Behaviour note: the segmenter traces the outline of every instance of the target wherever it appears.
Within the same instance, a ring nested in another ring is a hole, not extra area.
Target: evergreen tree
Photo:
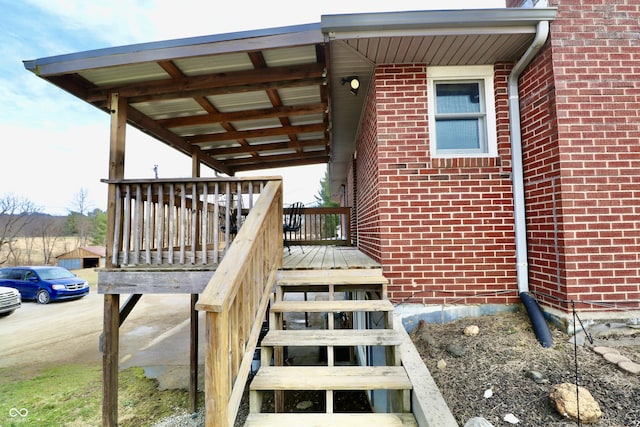
[[[328,168],[327,168],[323,177],[320,182],[320,189],[315,197],[316,202],[316,206],[321,207],[338,207],[341,205],[337,202],[331,201],[331,196],[329,186],[329,179]]]

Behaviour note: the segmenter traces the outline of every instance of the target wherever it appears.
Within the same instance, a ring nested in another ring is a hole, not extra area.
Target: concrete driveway
[[[82,299],[41,305],[30,301],[24,301],[22,307],[9,316],[0,317],[0,368],[9,367],[32,369],[54,365],[76,363],[101,363],[102,355],[99,351],[99,338],[102,331],[103,313],[103,296],[92,293]],[[162,388],[184,388],[188,387],[189,343],[189,317],[190,295],[144,295],[122,326],[120,332],[120,369],[132,366],[144,367],[148,376],[158,378]],[[201,349],[202,349],[204,324],[201,320]],[[121,299],[121,306],[128,296],[123,295]],[[201,350],[200,363],[205,359]]]

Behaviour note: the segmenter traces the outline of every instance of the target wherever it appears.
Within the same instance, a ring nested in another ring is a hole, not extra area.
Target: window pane
[[[481,111],[480,104],[480,90],[479,83],[438,83],[436,86],[436,111],[439,114],[454,113],[472,113]]]
[[[479,150],[480,146],[479,119],[450,119],[446,120],[436,120],[436,134],[438,150]]]

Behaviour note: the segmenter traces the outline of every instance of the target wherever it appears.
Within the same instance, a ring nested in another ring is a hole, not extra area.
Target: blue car
[[[82,297],[88,294],[90,290],[88,283],[63,267],[49,266],[31,266],[29,267],[12,267],[0,268],[0,286],[10,287],[18,290],[23,300],[35,300],[41,304],[46,304],[52,301]]]

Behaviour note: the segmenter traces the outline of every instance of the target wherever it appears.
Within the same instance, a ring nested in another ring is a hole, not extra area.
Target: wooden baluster
[[[202,259],[201,261],[203,265],[207,263],[207,248],[208,214],[208,184],[204,182],[203,187],[202,198],[201,221],[201,231],[200,229],[201,237],[202,253],[201,257]]]
[[[185,264],[185,243],[187,222],[186,195],[186,185],[183,183],[180,188],[181,192],[180,201],[180,211],[179,218],[180,216],[179,227],[180,253],[179,260],[180,258],[180,264]]]
[[[151,264],[151,247],[152,243],[151,222],[151,214],[153,201],[152,200],[152,190],[151,185],[147,185],[147,194],[145,202],[145,225],[144,236],[145,258],[145,264]]]
[[[119,264],[118,260],[119,256],[119,245],[121,244],[120,229],[122,217],[122,210],[121,189],[119,184],[109,184],[111,185],[115,185],[115,190],[116,194],[115,201],[115,218],[114,231],[112,253],[112,266],[118,266]]]
[[[122,238],[123,261],[124,266],[129,264],[130,239],[131,223],[131,192],[130,187],[127,183],[124,197],[123,210],[123,233]]]

